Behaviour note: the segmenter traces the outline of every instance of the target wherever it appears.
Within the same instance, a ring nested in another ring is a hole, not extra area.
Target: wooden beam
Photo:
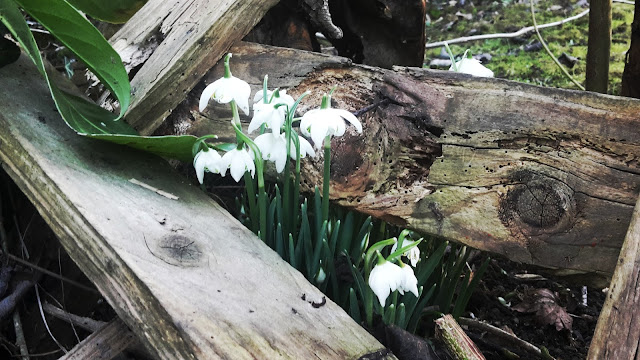
[[[344,137],[334,139],[332,161],[332,199],[343,205],[425,233],[435,234],[482,249],[502,254],[513,260],[572,271],[588,271],[608,276],[612,274],[640,187],[640,117],[640,101],[591,93],[539,87],[498,79],[484,79],[448,72],[408,68],[389,70],[353,65],[344,59],[294,50],[242,43],[231,49],[234,54],[233,73],[251,83],[255,91],[261,87],[263,75],[268,73],[271,87],[285,88],[296,97],[307,89],[314,92],[301,103],[301,112],[319,106],[321,95],[337,84],[338,88],[333,98],[336,106],[358,113],[364,127],[363,136],[350,129]],[[224,106],[210,106],[205,114],[197,113],[197,100],[204,84],[200,84],[174,114],[167,125],[197,135],[215,133],[230,141],[229,110]],[[305,184],[320,184],[322,169],[320,156],[305,165]],[[208,83],[220,77],[222,69],[217,65],[203,80]]]
[[[174,1],[158,0],[149,0],[110,40],[123,59],[129,71],[138,68],[131,82],[131,106],[126,115],[127,121],[142,134],[149,134],[155,129],[201,78],[204,73],[223,56],[234,42],[243,38],[264,15],[279,0],[178,0]]]
[[[640,354],[640,315],[638,311],[640,304],[640,298],[638,294],[640,290],[640,200],[636,205],[632,218],[618,261],[609,289],[608,295],[599,317],[595,332],[591,342],[587,359],[595,360],[639,359]]]
[[[54,231],[69,254],[154,357],[161,359],[335,358],[354,359],[382,348],[380,344],[334,303],[328,300],[325,306],[317,308],[300,298],[321,300],[323,295],[247,229],[195,186],[179,175],[162,159],[119,146],[78,136],[63,123],[39,74],[24,55],[18,62],[0,69],[3,86],[13,90],[0,93],[0,163],[30,199]],[[133,183],[132,178],[177,196],[177,200],[166,197]]]

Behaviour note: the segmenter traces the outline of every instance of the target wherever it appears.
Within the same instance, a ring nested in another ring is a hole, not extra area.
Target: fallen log
[[[333,141],[331,197],[335,202],[393,223],[504,255],[513,260],[572,271],[587,271],[608,276],[612,274],[640,187],[638,159],[640,152],[640,101],[591,93],[538,87],[506,80],[474,78],[468,75],[423,69],[397,68],[390,70],[354,65],[344,58],[240,42],[233,47],[232,73],[249,82],[255,91],[261,87],[264,74],[269,74],[270,88],[279,87],[296,96],[307,90],[313,91],[300,105],[301,112],[319,106],[322,94],[337,85],[334,106],[353,111],[363,123],[364,133],[359,135],[352,131]],[[225,106],[210,106],[205,114],[197,113],[197,99],[204,86],[222,76],[221,64],[211,70],[181,105],[175,109],[162,131],[200,135],[214,133],[229,141],[233,138],[229,126],[230,112]],[[322,178],[321,156],[305,166],[304,182],[308,188],[320,183]]]
[[[0,164],[26,194],[56,234],[71,257],[105,297],[121,319],[137,336],[148,351],[157,359],[219,359],[328,358],[355,359],[384,348],[330,299],[324,306],[315,307],[300,298],[321,300],[324,295],[247,229],[198,189],[179,175],[162,159],[127,148],[78,136],[65,125],[57,112],[43,79],[28,59],[23,55],[19,61],[0,70],[3,88],[12,89],[0,93]],[[164,195],[144,187],[140,183],[164,190]],[[381,358],[394,359],[392,354]]]

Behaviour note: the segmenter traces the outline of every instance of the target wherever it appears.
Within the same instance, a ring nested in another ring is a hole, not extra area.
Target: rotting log
[[[356,112],[363,123],[364,133],[360,136],[350,129],[343,138],[333,139],[331,196],[337,203],[397,224],[504,255],[513,260],[556,268],[595,273],[610,276],[613,272],[640,186],[638,159],[640,152],[640,101],[592,93],[539,87],[505,80],[476,78],[463,74],[422,69],[400,68],[389,70],[353,65],[343,58],[240,42],[230,50],[234,53],[232,69],[235,76],[245,79],[257,90],[261,87],[264,74],[269,74],[269,87],[286,89],[295,96],[306,90],[314,92],[301,103],[300,111],[319,106],[322,94],[336,85],[335,106]],[[221,76],[222,67],[217,65],[171,115],[163,131],[198,134],[215,133],[232,142],[228,108],[212,103],[204,114],[197,113],[197,99],[205,84]],[[320,156],[311,163],[306,162],[303,178],[305,185],[321,184],[322,169]]]
[[[150,0],[109,40],[121,56],[129,72],[135,69],[135,75],[131,81],[131,105],[126,116],[129,123],[143,134],[149,134],[149,128],[155,128],[185,96],[212,65],[221,58],[235,41],[242,39],[278,0],[179,0],[175,1],[157,0]]]
[[[640,315],[637,310],[640,305],[640,253],[640,200],[636,205],[632,218],[609,289],[607,298],[600,314],[594,335],[592,339],[588,354],[587,359],[594,360],[638,359],[640,355]]]
[[[124,323],[118,317],[90,335],[63,356],[57,360],[83,360],[87,359],[100,360],[108,360],[112,359],[118,355],[129,346],[137,341],[135,335],[132,334]]]
[[[127,148],[78,136],[64,124],[56,110],[44,81],[28,59],[24,55],[18,62],[0,69],[3,88],[13,90],[0,92],[0,161],[3,168],[22,189],[57,235],[65,249],[152,355],[159,359],[272,359],[277,358],[308,359],[312,358],[353,359],[384,348],[334,303],[327,299],[325,306],[315,307],[308,300],[320,301],[324,295],[247,229],[195,186],[179,175],[162,159]],[[133,179],[175,195],[178,200],[163,196],[135,183]]]

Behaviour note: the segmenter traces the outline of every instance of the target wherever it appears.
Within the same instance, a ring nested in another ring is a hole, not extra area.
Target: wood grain
[[[320,300],[324,296],[240,223],[188,181],[176,173],[164,160],[120,146],[80,137],[64,125],[41,78],[28,59],[23,56],[19,61],[0,70],[3,85],[13,90],[0,92],[0,160],[3,168],[22,189],[55,232],[68,253],[104,296],[152,355],[159,359],[308,359],[316,357],[330,359],[355,359],[383,348],[380,344],[329,299],[324,307],[315,308],[301,298]],[[132,178],[175,195],[180,199],[174,200],[130,182]]]
[[[149,134],[155,129],[201,78],[204,73],[222,57],[233,43],[245,36],[264,15],[279,0],[178,0],[174,1],[158,0],[150,0],[109,40],[121,56],[129,71],[135,70],[135,75],[131,81],[131,105],[126,115],[127,121],[142,134]]]
[[[300,105],[301,113],[319,106],[322,94],[337,85],[334,106],[358,113],[364,127],[362,136],[349,129],[344,137],[333,139],[331,198],[340,204],[425,233],[435,234],[482,249],[502,254],[513,260],[568,270],[564,273],[588,271],[607,276],[612,275],[640,187],[640,132],[640,101],[591,93],[539,87],[498,79],[483,79],[455,73],[409,68],[383,69],[353,65],[345,59],[242,42],[230,50],[234,53],[233,72],[259,90],[264,74],[269,73],[270,87],[281,87],[296,96],[307,90],[313,91]],[[210,106],[204,114],[197,113],[197,97],[205,84],[199,84],[169,119],[165,130],[200,135],[216,133],[226,140],[231,139],[228,121],[230,115],[225,106]],[[305,165],[304,181],[309,186],[321,183],[322,161],[320,156]],[[221,75],[221,67],[217,65],[204,79],[207,84]]]
[[[135,336],[118,317],[90,335],[63,356],[58,360],[82,360],[86,359],[103,360],[108,360],[112,359],[118,355],[129,346],[137,341]]]

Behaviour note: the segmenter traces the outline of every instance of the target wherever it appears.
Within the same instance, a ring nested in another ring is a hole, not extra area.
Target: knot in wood
[[[501,220],[513,230],[518,229],[532,235],[543,233],[553,233],[562,231],[569,227],[575,217],[575,202],[572,189],[561,181],[529,174],[524,179],[519,179],[524,182],[511,189],[501,203]]]
[[[521,220],[526,223],[532,226],[544,228],[553,226],[559,223],[566,210],[566,204],[561,195],[549,183],[540,183],[536,184],[526,185],[524,189],[519,194],[516,200],[516,210]]]
[[[203,252],[198,242],[193,239],[183,235],[174,234],[170,234],[163,237],[154,243],[148,244],[149,248],[154,255],[169,264],[178,266],[187,267],[198,266],[203,258]]]

